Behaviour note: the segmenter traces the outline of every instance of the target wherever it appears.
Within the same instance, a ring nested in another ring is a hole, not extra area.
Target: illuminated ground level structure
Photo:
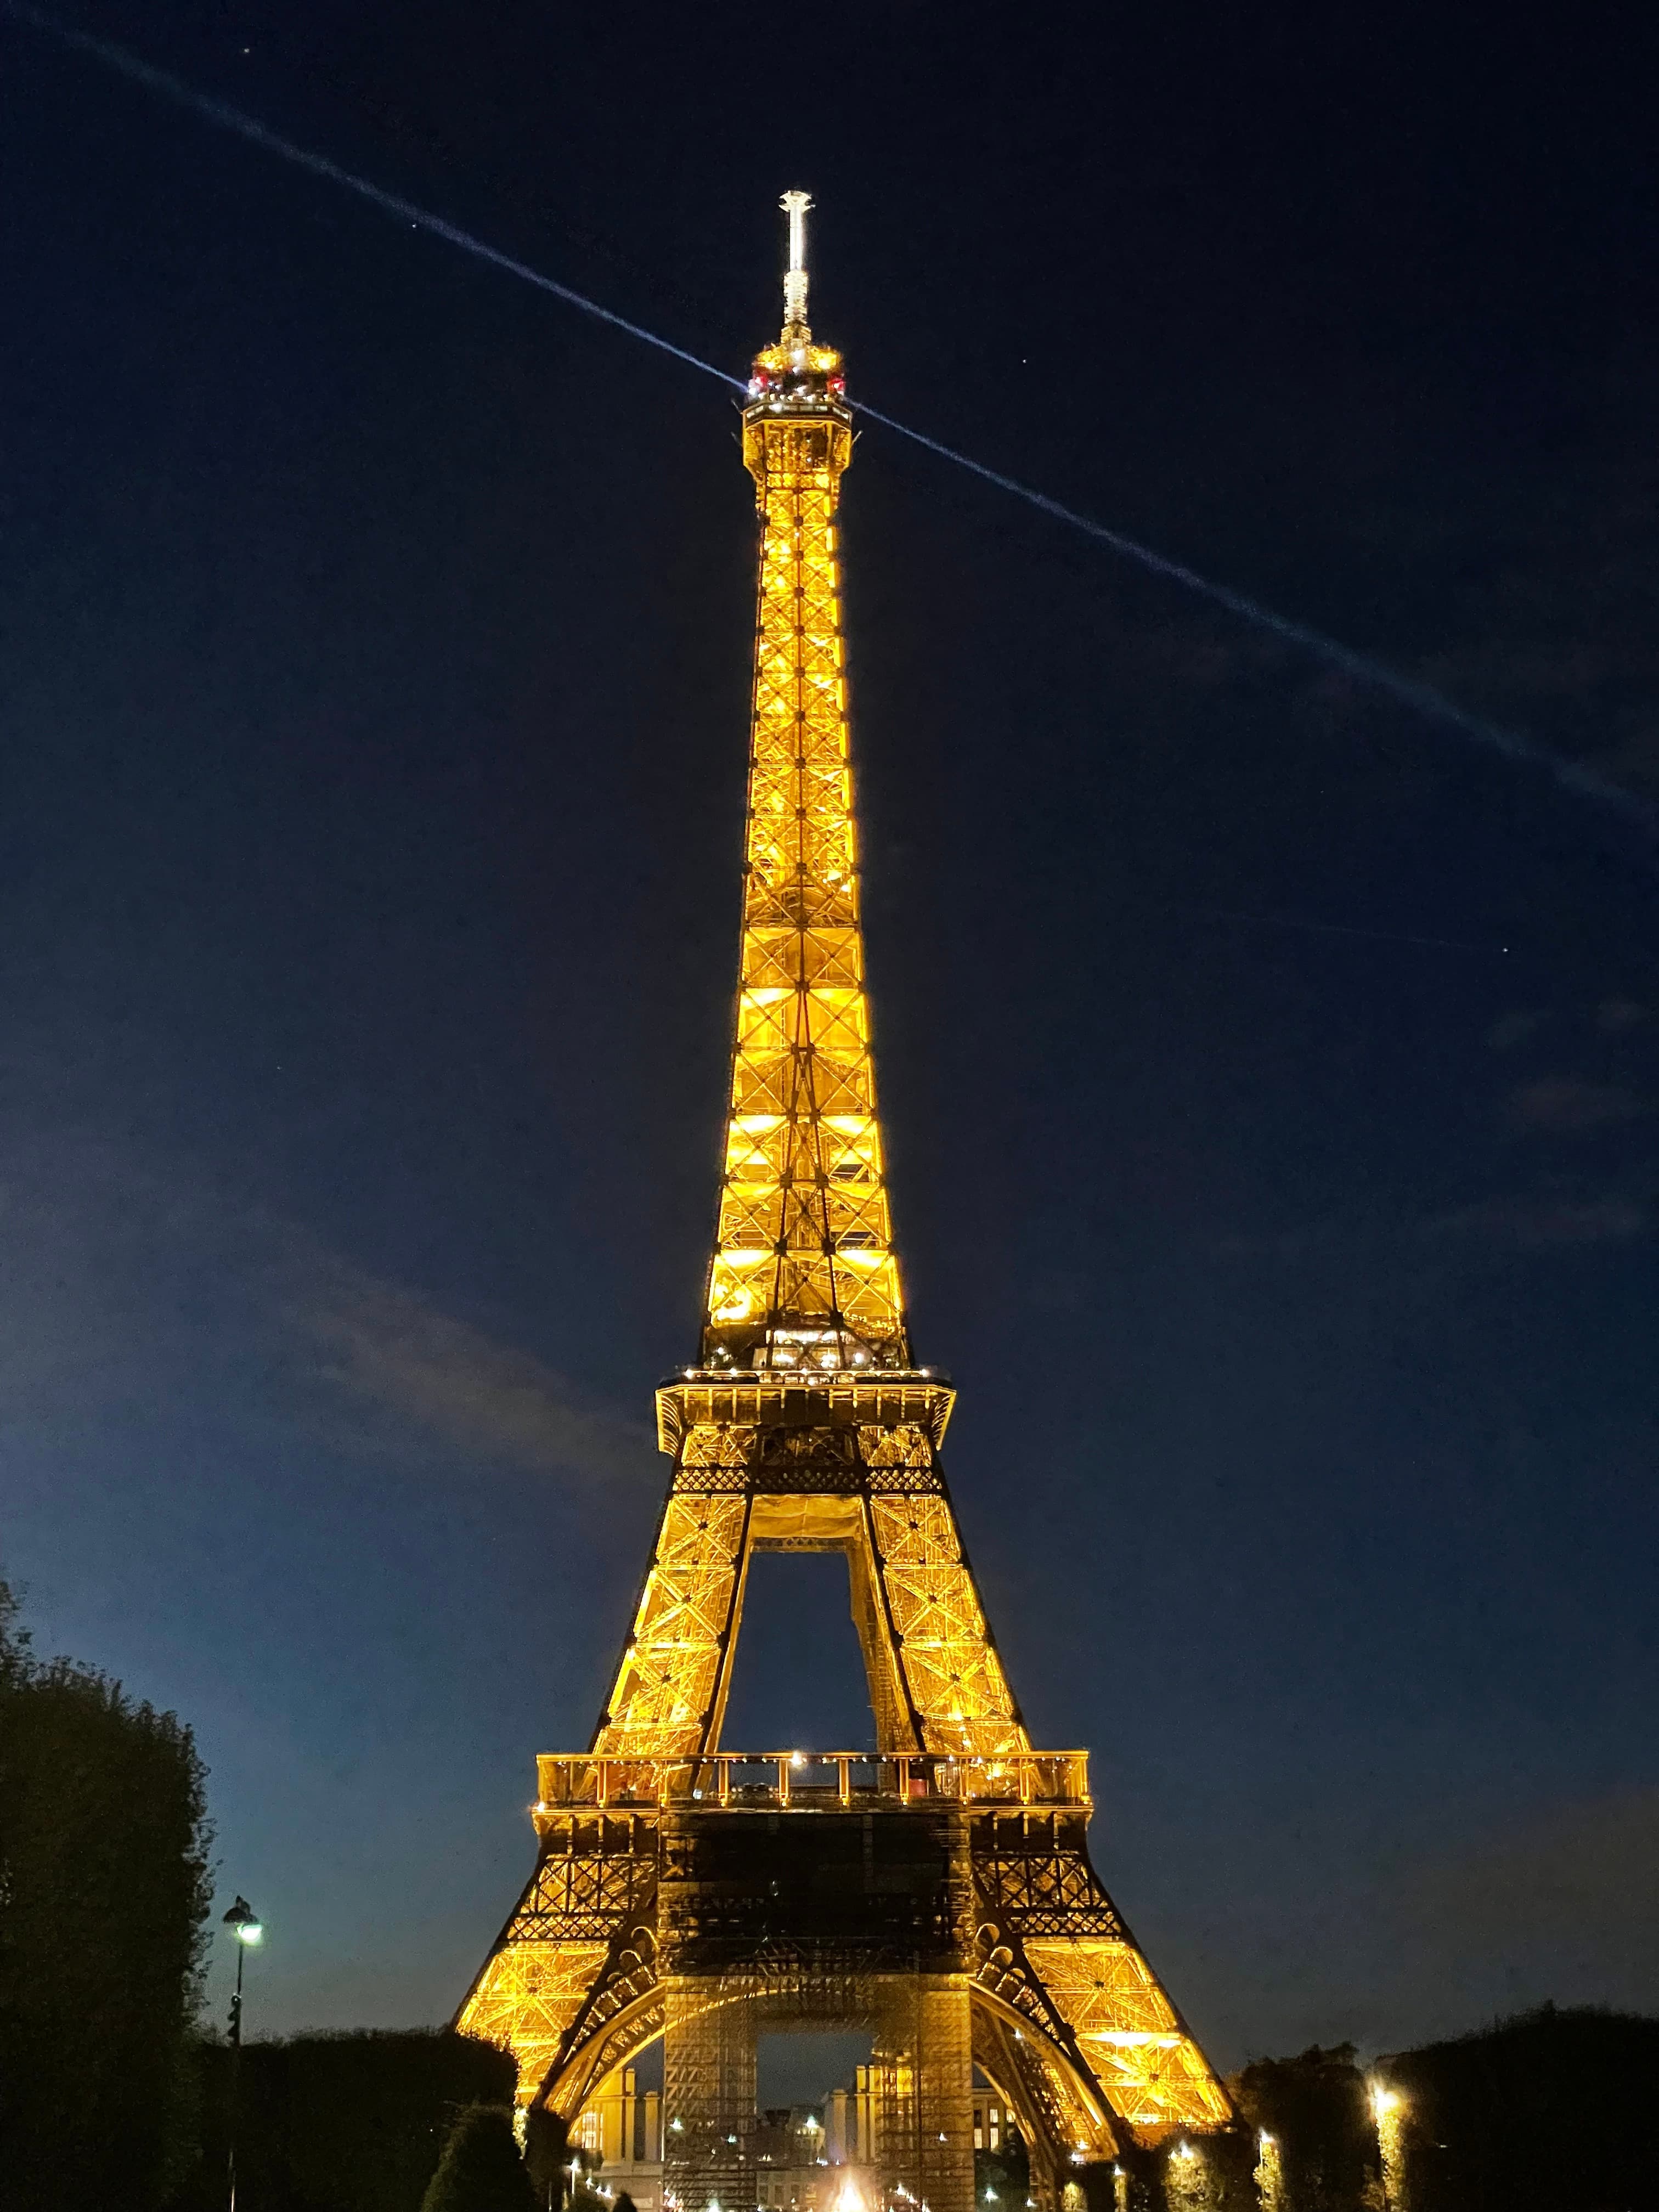
[[[881,2081],[877,2066],[860,2064],[848,2084],[830,2090],[819,2106],[769,2109],[760,2112],[746,2135],[752,2187],[760,2212],[857,2212],[881,2202],[884,2189],[878,2159],[877,2115]],[[594,2186],[611,2202],[627,2196],[639,2212],[658,2212],[662,2202],[663,2159],[661,2098],[658,2090],[639,2087],[634,2067],[614,2072],[601,2092],[589,2100],[571,2132],[572,2148],[591,2162]],[[976,2086],[972,2111],[972,2149],[996,2154],[1011,2149],[1019,2125],[1016,2113],[981,2084]]]
[[[890,2211],[972,2212],[975,2067],[1018,2120],[1037,2204],[1056,2212],[1080,2164],[1231,2121],[1229,2101],[1098,1881],[1085,1847],[1091,1806],[1085,1754],[1033,1748],[986,1622],[939,1457],[955,1392],[913,1358],[892,1239],[865,986],[842,661],[836,506],[853,438],[839,357],[806,329],[802,195],[793,195],[785,330],[757,360],[743,436],[763,517],[740,982],[725,1171],[699,1361],[658,1389],[658,1441],[674,1465],[653,1556],[609,1701],[588,1752],[538,1761],[537,1871],[459,2011],[457,2024],[514,2052],[522,2097],[568,2119],[622,2107],[628,2068],[647,2043],[663,2039],[662,2190],[667,2212],[754,2212],[776,2183],[757,2105],[757,2039],[772,2029],[860,2028],[872,2052],[856,2102],[860,2185]],[[761,1551],[842,1553],[874,1717],[874,1753],[727,1752],[720,1747],[750,1559]]]
[[[662,2191],[662,2122],[660,2093],[638,2085],[635,2069],[630,2066],[616,2070],[599,2093],[590,2098],[569,2133],[572,2150],[584,2155],[597,2169],[599,2185],[613,2200],[626,2193],[639,2212],[659,2212]]]
[[[691,1376],[664,1388],[672,1406],[708,1392],[779,1402],[781,1423],[708,1425],[745,1443],[749,1466],[720,1471],[734,1487],[713,1492],[680,1488],[712,1471],[680,1464],[664,1521],[685,1516],[712,1547],[731,1504],[740,1524],[713,1562],[678,1571],[677,1605],[720,1607],[709,1582],[730,1578],[732,1610],[756,1549],[838,1549],[847,1553],[880,1719],[882,1680],[902,1704],[881,1729],[905,1746],[872,1753],[548,1755],[538,1761],[537,1874],[464,2007],[459,2024],[514,2050],[524,2095],[574,2119],[616,2093],[618,2071],[659,2035],[665,2046],[662,2129],[665,2201],[695,2212],[766,2203],[757,2150],[757,2039],[770,2028],[864,2028],[873,2043],[860,2162],[878,2176],[884,2202],[963,2212],[973,2203],[974,2067],[995,2086],[1030,2149],[1033,2196],[1057,2206],[1074,2164],[1111,2158],[1125,2140],[1152,2141],[1228,2121],[1226,2099],[1094,1873],[1086,1850],[1087,1756],[1031,1749],[1015,1713],[1001,1719],[963,1690],[1001,1676],[966,1578],[950,1506],[921,1423],[879,1425],[884,1399],[921,1397],[941,1424],[951,1394],[938,1378],[889,1374],[823,1385]],[[787,1445],[798,1491],[751,1488],[754,1460]],[[918,1704],[913,1682],[942,1674],[958,1701]],[[1000,1749],[964,1747],[979,1729],[1006,1738]],[[953,1734],[964,1748],[923,1747]]]

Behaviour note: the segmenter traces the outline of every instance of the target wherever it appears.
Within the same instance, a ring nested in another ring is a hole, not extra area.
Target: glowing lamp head
[[[264,1929],[257,1915],[246,1899],[239,1894],[223,1917],[223,1923],[230,1928],[237,1941],[244,1945],[256,1947],[263,1942]]]

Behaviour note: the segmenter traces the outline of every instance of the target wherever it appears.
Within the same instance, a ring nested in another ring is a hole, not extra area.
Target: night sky
[[[666,1478],[649,1429],[652,1383],[692,1355],[712,1216],[736,940],[755,525],[721,387],[14,24],[0,26],[0,1559],[37,1632],[192,1721],[209,1765],[222,1880],[267,1917],[249,2029],[434,2021],[453,2009],[530,1869],[533,1753],[585,1746],[609,1679]],[[1547,1998],[1658,2007],[1659,836],[1327,670],[873,426],[844,487],[850,659],[883,1098],[916,1349],[961,1386],[949,1464],[990,1615],[1036,1741],[1094,1750],[1097,1861],[1152,1961],[1218,2063],[1343,2037],[1387,2048]],[[782,187],[815,192],[813,319],[871,403],[1372,654],[1659,805],[1659,300],[1650,18],[1292,6],[580,9],[447,0],[88,0],[72,18],[739,374],[777,325]],[[728,1742],[860,1742],[867,1729],[839,1562],[768,1562],[753,1583]]]

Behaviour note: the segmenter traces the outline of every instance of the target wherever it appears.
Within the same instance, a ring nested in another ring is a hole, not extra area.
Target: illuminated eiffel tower
[[[457,2025],[515,2054],[523,2104],[544,2104],[574,2124],[618,2093],[619,2069],[663,2039],[662,2197],[680,2212],[744,2212],[767,2201],[756,2135],[757,2036],[775,2028],[860,2027],[872,2039],[846,2155],[854,2203],[972,2212],[974,2069],[1001,2096],[1030,2148],[1033,2197],[1048,2212],[1079,2200],[1079,2171],[1138,2142],[1226,2124],[1229,2103],[1090,1864],[1087,1754],[1033,1749],[985,1620],[938,1456],[955,1393],[935,1370],[914,1366],[893,1245],[871,1051],[849,763],[835,516],[854,439],[840,355],[813,339],[807,321],[804,193],[791,192],[783,333],[757,357],[744,414],[743,457],[757,485],[761,534],[740,986],[726,1162],[699,1361],[657,1390],[659,1441],[674,1466],[653,1553],[607,1706],[587,1752],[538,1759],[537,1870],[459,2013]],[[844,1553],[876,1725],[876,1753],[743,1753],[720,1745],[749,1566],[756,1551]]]

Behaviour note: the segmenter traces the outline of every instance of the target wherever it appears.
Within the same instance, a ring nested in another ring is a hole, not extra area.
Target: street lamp
[[[228,2212],[236,2212],[236,2143],[245,1955],[248,1948],[262,1943],[264,1929],[247,1900],[239,1894],[223,1917],[223,1923],[231,1929],[236,1942],[236,1982],[229,2011],[228,2027],[231,2054],[228,2109]]]

